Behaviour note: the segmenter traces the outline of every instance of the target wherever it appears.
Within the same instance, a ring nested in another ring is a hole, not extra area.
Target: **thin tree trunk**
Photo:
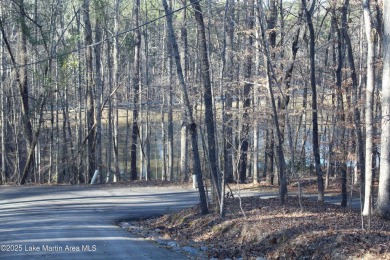
[[[92,53],[93,49],[92,44],[92,29],[90,19],[90,0],[84,0],[84,23],[85,45],[88,46],[86,53],[86,76],[87,80],[86,85],[86,97],[87,105],[86,103],[87,115],[87,129],[89,133],[87,143],[87,154],[88,160],[86,176],[86,182],[89,183],[92,176],[94,172],[96,167],[95,156],[95,131],[96,131],[94,126],[95,122],[94,94],[93,89],[94,80],[93,79],[93,58]]]
[[[119,31],[119,15],[121,0],[116,0],[114,6],[114,33],[115,37],[113,37],[113,60],[112,64],[113,68],[112,75],[112,85],[116,89],[120,83],[119,58],[119,48],[120,43],[119,43],[117,35]],[[112,122],[113,126],[112,127],[112,131],[113,135],[111,139],[114,145],[113,146],[115,170],[114,181],[116,181],[118,176],[120,179],[121,175],[119,164],[119,146],[120,142],[119,137],[119,116],[118,103],[121,95],[116,91],[113,107],[114,105],[115,110],[113,111],[114,117]],[[127,108],[125,112],[128,112]]]
[[[342,81],[344,61],[345,47],[342,35],[342,32],[338,26],[336,17],[337,17],[336,9],[337,5],[335,4],[332,11],[333,12],[332,19],[332,25],[337,35],[337,65],[335,73],[337,91],[336,98],[337,105],[336,106],[338,111],[336,120],[338,125],[337,129],[338,129],[340,143],[340,150],[341,158],[335,165],[341,168],[341,193],[342,197],[341,206],[346,207],[347,200],[347,196],[346,183],[347,182],[346,175],[346,163],[342,161],[344,157],[343,155],[347,152],[346,145],[343,144],[345,138],[346,126],[346,121],[344,101],[342,85]],[[336,61],[336,55],[334,52],[333,56],[333,60]],[[333,145],[333,140],[331,140],[331,141]]]
[[[332,119],[332,123],[331,128],[329,135],[329,141],[327,158],[326,160],[327,164],[325,180],[325,189],[329,189],[329,180],[332,169],[332,160],[333,160],[332,156],[334,152],[333,149],[335,137],[336,125],[336,117],[335,113],[337,110],[336,102],[338,94],[338,85],[336,90],[336,87],[332,93],[332,104],[333,114],[331,115]],[[336,30],[337,22],[335,16],[333,12],[332,19],[331,23],[330,36],[334,31],[337,31],[338,39],[338,52],[341,56],[341,36],[339,28]],[[333,49],[333,66],[336,67],[336,48],[334,43],[332,47]],[[333,78],[337,86],[338,81],[337,80],[338,78],[336,74],[338,70],[336,70],[336,73],[333,73]],[[340,68],[340,63],[342,63],[342,59],[338,59],[338,65]]]
[[[259,10],[258,12],[260,16],[260,26],[262,39],[265,49],[267,78],[268,78],[267,82],[267,86],[268,92],[272,107],[273,116],[277,139],[278,139],[277,149],[278,157],[278,171],[280,183],[279,188],[279,192],[281,204],[284,205],[285,201],[285,198],[287,194],[287,184],[285,176],[285,160],[283,150],[283,138],[281,133],[280,128],[277,110],[272,86],[271,85],[271,81],[273,77],[271,61],[270,48],[265,36],[265,31],[264,24],[266,24],[265,20],[265,16],[263,8],[263,1],[261,0],[258,6]]]
[[[206,198],[206,193],[204,188],[202,172],[198,146],[197,127],[193,117],[192,110],[189,100],[187,91],[187,87],[185,82],[180,61],[180,57],[177,43],[173,28],[172,17],[169,13],[168,5],[166,0],[162,0],[166,16],[167,24],[169,33],[169,37],[172,45],[173,53],[175,59],[177,74],[184,99],[184,104],[188,117],[186,121],[189,126],[189,129],[192,143],[193,157],[194,161],[194,165],[193,165],[196,176],[200,199],[200,205],[202,214],[207,214],[208,210]]]
[[[108,126],[107,135],[107,143],[106,152],[107,156],[106,183],[113,182],[114,177],[112,171],[112,153],[114,152],[115,159],[115,151],[116,139],[114,133],[115,124],[116,120],[115,113],[116,108],[114,105],[111,97],[108,101],[108,119],[107,128]],[[108,84],[109,92],[111,93],[113,89],[113,85],[112,74],[113,67],[111,61],[111,42],[112,41],[108,40],[106,50],[107,64],[107,68],[106,72],[108,77]]]
[[[95,80],[97,96],[96,101],[97,112],[96,119],[96,169],[99,175],[99,180],[101,180],[102,168],[102,114],[101,105],[103,101],[103,83],[101,79],[101,44],[99,44],[94,47],[95,57]],[[98,18],[96,18],[95,37],[95,42],[101,42],[101,28],[99,24],[100,22]]]
[[[363,213],[361,213],[365,216],[371,215],[372,207],[371,199],[372,195],[373,177],[373,137],[374,133],[373,118],[373,103],[374,99],[375,77],[375,48],[373,40],[373,34],[371,21],[370,4],[370,0],[363,0],[363,13],[365,26],[367,45],[367,77],[366,92],[365,115],[365,184],[365,193]]]
[[[234,41],[235,13],[234,0],[226,0],[226,5],[231,4],[225,8],[227,8],[226,23],[227,23],[226,34],[227,34],[226,41],[226,45],[227,51],[225,51],[226,59],[226,87],[224,90],[224,105],[223,103],[224,111],[223,121],[224,127],[224,173],[225,179],[227,183],[231,183],[234,181],[233,168],[233,158],[234,154],[233,145],[233,126],[234,122],[232,113],[233,103],[233,94],[234,66],[234,58],[233,53],[234,45]]]
[[[168,100],[168,116],[167,121],[168,119],[167,134],[168,140],[167,144],[168,168],[167,180],[172,182],[173,178],[173,161],[174,157],[173,140],[173,93],[174,77],[172,51],[172,47],[168,41],[168,48],[167,46],[169,56],[168,59],[168,69],[170,77],[169,81]],[[171,8],[170,11],[171,13]]]
[[[356,72],[354,59],[352,46],[350,38],[348,32],[348,23],[347,19],[349,4],[349,0],[345,0],[342,9],[342,22],[341,31],[346,45],[349,65],[351,73],[352,84],[353,88],[352,93],[352,103],[357,105],[358,99],[358,82]],[[356,136],[357,154],[357,161],[358,171],[360,169],[361,193],[363,199],[365,190],[364,188],[365,178],[365,168],[364,149],[364,145],[363,134],[361,128],[360,112],[358,106],[353,106],[353,120],[355,131]],[[365,201],[361,200],[362,206]]]
[[[33,130],[32,123],[30,117],[30,112],[28,84],[28,70],[27,66],[16,66],[19,64],[27,64],[27,26],[25,21],[25,17],[24,0],[19,0],[19,11],[18,9],[19,16],[20,26],[18,34],[18,55],[19,61],[17,62],[8,39],[4,28],[2,19],[0,17],[0,28],[5,46],[11,58],[11,62],[15,68],[16,76],[16,81],[19,88],[19,93],[22,106],[22,119],[23,129],[27,142],[27,153],[33,157],[34,153],[35,144],[33,144]],[[26,180],[32,169],[32,161],[28,160],[25,165],[20,182],[21,185],[25,184]]]
[[[302,0],[302,4],[304,9],[306,13],[306,19],[309,30],[309,35],[310,39],[309,43],[310,57],[310,79],[312,94],[312,128],[313,126],[312,134],[313,150],[316,170],[318,191],[318,201],[323,202],[324,200],[324,188],[322,172],[321,166],[319,141],[318,128],[318,115],[317,100],[316,77],[315,54],[315,34],[312,19],[314,8],[316,2],[312,1],[310,9],[307,8],[306,0]]]
[[[165,97],[163,97],[163,101],[161,111],[161,147],[162,151],[161,158],[162,168],[161,179],[164,181],[168,180],[167,179],[167,166],[166,143],[166,136],[165,117]]]
[[[253,62],[252,57],[253,34],[249,33],[247,37],[245,58],[244,73],[244,81],[245,79],[243,94],[243,112],[241,136],[240,145],[241,148],[239,162],[239,179],[241,183],[244,183],[246,179],[246,173],[248,160],[249,136],[250,123],[249,122],[249,113],[251,101],[250,97],[253,84],[249,81],[251,81],[252,71],[252,64]],[[246,29],[250,31],[254,29],[254,1],[250,0],[247,7],[249,9],[247,14],[246,23]]]
[[[83,97],[82,94],[82,68],[82,64],[80,61],[76,72],[77,76],[77,89],[76,89],[78,100],[77,129],[77,150],[81,150],[83,139],[83,127],[84,129],[82,118],[82,111],[83,107],[82,102]],[[83,171],[84,171],[83,166],[84,166],[83,161],[81,156],[77,156],[77,172],[75,176],[75,183],[80,183],[84,182]],[[81,14],[76,13],[77,21],[77,33],[81,35]],[[77,54],[78,60],[81,60],[81,40],[79,39],[77,44],[78,48]]]
[[[183,108],[181,113],[182,117],[181,131],[180,144],[180,169],[182,180],[186,182],[189,180],[188,169],[188,148],[187,150],[188,141],[187,143],[188,129],[186,123],[185,124],[186,112]],[[181,29],[181,37],[183,44],[182,57],[183,61],[184,75],[185,80],[188,81],[189,61],[188,45],[187,22],[187,7],[183,11],[183,25]],[[182,5],[186,6],[188,1],[184,0]]]
[[[259,131],[259,126],[257,122],[256,122],[254,126],[253,133],[253,170],[252,174],[253,178],[253,183],[256,184],[259,182],[258,169],[258,145],[259,135],[258,137]]]
[[[145,135],[144,148],[146,168],[146,172],[145,176],[146,180],[150,180],[151,176],[151,167],[150,163],[151,159],[150,152],[150,108],[149,106],[150,96],[149,76],[150,78],[149,71],[149,37],[148,28],[146,25],[146,28],[144,32],[144,36],[145,50],[144,54],[145,56],[145,78],[146,100],[146,107],[145,130]],[[147,2],[149,1],[145,1],[145,12],[146,20],[149,20],[148,15],[148,7]]]
[[[124,154],[124,173],[127,178],[128,176],[127,177],[128,172],[128,167],[129,151],[128,147],[130,135],[129,113],[129,109],[126,109],[126,126],[125,135]],[[130,84],[127,84],[125,98],[126,96],[126,100],[129,100],[130,98]],[[130,67],[130,64],[128,64],[128,68],[127,70],[129,73],[129,75],[131,71]],[[156,156],[156,162],[158,161]]]
[[[215,189],[217,196],[219,202],[220,200],[221,189],[219,181],[219,177],[216,148],[216,135],[214,118],[214,114],[212,100],[212,95],[209,60],[207,48],[206,34],[202,10],[199,2],[195,0],[190,0],[195,12],[195,18],[197,22],[197,27],[199,34],[200,40],[199,38],[200,47],[202,70],[201,72],[204,89],[205,118],[207,134],[208,154],[211,172],[212,182]]]
[[[140,61],[141,43],[141,34],[139,26],[139,18],[140,0],[136,0],[134,6],[134,27],[136,28],[134,33],[135,35],[134,39],[135,43],[134,52],[134,60],[133,83],[133,102],[132,125],[131,152],[130,156],[131,164],[130,168],[131,174],[131,180],[136,180],[138,175],[137,172],[137,140],[139,135],[138,120],[138,112],[140,89],[140,67],[141,59]]]

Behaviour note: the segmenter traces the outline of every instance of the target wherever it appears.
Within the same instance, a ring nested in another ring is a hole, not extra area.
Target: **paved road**
[[[162,187],[158,188],[146,187],[66,186],[37,186],[39,187],[0,186],[0,259],[186,259],[185,256],[157,246],[152,243],[138,237],[133,236],[125,230],[116,226],[115,222],[120,219],[127,218],[140,218],[172,211],[195,204],[198,200],[197,193],[188,189],[175,187]]]
[[[262,198],[263,199],[275,198],[279,197],[279,196],[278,192],[265,192],[259,191],[255,189],[249,189],[247,190],[243,190],[240,192],[242,197],[243,196],[258,196]],[[340,194],[325,194],[324,198],[324,202],[336,205],[341,205],[341,201],[342,199]],[[347,206],[348,207],[355,209],[360,209],[360,198],[355,197],[351,198],[348,193]],[[303,192],[302,196],[306,198],[309,198],[313,200],[317,200],[317,194],[311,193],[305,193]],[[295,192],[290,192],[289,191],[288,196],[292,196],[296,197],[299,195]],[[238,198],[238,192],[234,191],[234,196]]]

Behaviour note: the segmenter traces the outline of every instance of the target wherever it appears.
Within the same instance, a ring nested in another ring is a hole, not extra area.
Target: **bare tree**
[[[94,95],[93,86],[94,82],[93,73],[93,65],[92,28],[90,18],[90,0],[84,0],[83,8],[84,30],[85,43],[87,47],[86,54],[86,68],[87,72],[86,79],[86,92],[87,124],[87,128],[88,132],[87,137],[87,154],[88,160],[86,178],[86,182],[89,182],[95,170],[96,165],[95,158],[95,118]]]
[[[278,140],[277,146],[278,164],[279,178],[280,182],[279,187],[279,193],[281,204],[284,205],[287,192],[287,185],[285,173],[286,166],[285,165],[285,161],[283,149],[283,140],[282,133],[280,129],[279,119],[275,100],[273,86],[272,81],[280,87],[279,82],[278,83],[272,68],[270,47],[265,35],[266,32],[265,29],[266,20],[263,8],[263,1],[261,0],[258,6],[258,13],[260,17],[260,26],[262,42],[264,47],[265,58],[266,62],[267,82],[267,87],[269,98],[271,102],[274,124],[276,131],[277,140]]]
[[[187,118],[186,122],[189,126],[189,130],[191,135],[192,147],[193,154],[194,160],[194,170],[196,175],[198,188],[199,192],[201,210],[203,214],[207,214],[208,212],[205,189],[204,188],[202,172],[198,146],[197,127],[193,117],[192,109],[189,101],[187,88],[186,84],[184,80],[178,47],[175,34],[174,33],[172,18],[172,14],[169,13],[168,5],[166,0],[162,0],[166,16],[167,23],[169,36],[176,65],[177,74],[183,97],[184,97],[184,104],[186,112]]]
[[[5,95],[6,95],[4,80],[5,81],[4,77],[5,73],[3,69],[4,67],[4,48],[2,36],[1,34],[0,37],[0,90],[1,116],[0,121],[1,119],[1,167],[0,184],[2,184],[6,182],[7,173],[6,171],[7,167],[6,156],[6,143],[5,145],[6,137],[6,99]],[[3,15],[2,5],[0,2],[0,17],[4,16]]]
[[[173,180],[173,164],[174,160],[173,137],[173,96],[174,74],[174,70],[173,68],[174,64],[172,52],[172,47],[170,42],[168,40],[168,47],[167,45],[168,55],[168,72],[170,76],[169,77],[169,87],[167,95],[168,97],[168,119],[167,134],[168,140],[167,144],[168,160],[168,169],[167,180],[169,181]],[[172,3],[170,3],[169,10],[170,8],[169,12],[172,12]],[[171,0],[169,1],[172,2]]]
[[[309,31],[309,38],[310,72],[310,82],[312,93],[312,126],[313,128],[312,133],[313,151],[314,155],[317,178],[318,194],[318,201],[323,202],[324,200],[324,186],[322,174],[320,155],[319,148],[318,123],[318,116],[317,97],[316,74],[315,51],[315,33],[312,18],[316,1],[312,1],[309,9],[307,6],[306,0],[302,0],[302,4],[305,11],[306,20]]]
[[[204,89],[203,89],[205,109],[205,113],[204,117],[206,124],[207,135],[208,153],[208,157],[210,165],[212,182],[215,189],[217,195],[218,201],[220,201],[221,191],[219,180],[219,176],[217,159],[216,142],[216,133],[214,119],[214,114],[212,100],[212,94],[210,74],[209,58],[208,54],[207,45],[206,34],[202,10],[199,1],[194,0],[190,0],[195,12],[195,20],[196,18],[199,34],[199,42],[201,58],[201,73],[203,84]]]
[[[243,94],[243,123],[241,133],[240,148],[239,171],[239,178],[240,182],[244,183],[246,178],[246,173],[248,160],[249,136],[250,123],[249,122],[249,111],[251,103],[251,92],[253,87],[253,83],[251,81],[253,61],[253,40],[254,36],[252,31],[254,27],[254,1],[250,0],[247,4],[247,8],[248,10],[246,20],[246,28],[248,31],[248,35],[246,38],[246,48],[244,70],[244,76],[245,80]]]
[[[371,213],[372,206],[371,199],[372,201],[373,169],[373,128],[373,105],[375,82],[375,48],[373,40],[373,34],[371,21],[370,0],[363,0],[363,12],[366,36],[367,44],[367,76],[366,93],[365,116],[365,197],[364,202],[363,215],[370,215]]]
[[[140,89],[140,67],[141,59],[140,61],[141,43],[141,34],[139,26],[139,18],[140,0],[136,0],[134,4],[134,27],[136,28],[134,32],[134,38],[135,42],[134,49],[134,68],[133,75],[133,101],[132,124],[131,152],[130,156],[131,166],[130,165],[131,176],[131,180],[137,180],[137,142],[139,134],[138,119],[138,112]]]
[[[36,139],[34,142],[34,137],[32,124],[30,115],[31,115],[28,84],[28,69],[26,65],[28,63],[27,50],[27,34],[26,15],[24,1],[20,0],[16,2],[18,8],[19,20],[20,22],[18,36],[18,57],[15,57],[14,52],[12,49],[4,28],[2,18],[0,18],[0,28],[5,46],[11,59],[13,65],[16,73],[16,80],[19,90],[19,94],[22,106],[22,120],[23,128],[27,141],[27,145],[28,157],[22,173],[20,183],[23,184],[26,182],[28,176],[32,170],[32,166],[35,146],[36,144]],[[18,67],[18,63],[24,65]]]
[[[348,60],[350,71],[350,75],[352,82],[353,89],[352,92],[352,103],[356,105],[359,99],[358,90],[358,81],[353,52],[353,47],[349,36],[348,29],[348,17],[349,0],[345,0],[342,7],[341,28],[342,35],[345,42],[347,55],[348,55]],[[365,170],[364,149],[364,144],[363,135],[361,127],[361,123],[359,106],[353,106],[353,122],[355,130],[356,139],[357,159],[357,165],[360,170],[361,190],[361,194],[363,198],[364,196]],[[360,202],[363,203],[363,200]]]
[[[383,16],[384,24],[383,47],[383,58],[384,64],[383,64],[382,87],[382,113],[381,128],[382,132],[381,137],[381,144],[380,167],[379,185],[377,205],[377,211],[380,216],[386,219],[390,219],[390,80],[389,82],[390,74],[390,1],[383,1]]]
[[[102,103],[103,97],[103,83],[101,79],[101,44],[99,44],[94,47],[95,61],[95,79],[97,96],[96,101],[97,110],[96,121],[96,169],[101,177],[102,171],[102,163],[101,165],[102,157],[102,111],[100,108]],[[98,16],[96,16],[95,38],[95,42],[101,42],[102,32],[100,25],[101,22]]]
[[[335,108],[339,112],[332,116],[332,131],[331,129],[332,140],[330,140],[328,162],[328,169],[330,172],[331,166],[331,155],[333,146],[335,130],[337,120],[337,128],[339,136],[338,137],[340,141],[344,140],[345,136],[346,129],[345,125],[346,121],[345,114],[343,93],[342,88],[342,77],[343,75],[342,70],[344,65],[344,61],[345,45],[343,39],[341,30],[338,24],[336,12],[337,4],[335,3],[332,9],[332,16],[331,21],[333,29],[336,35],[337,48],[334,46],[333,55],[333,60],[335,64],[335,71],[334,75],[336,87],[335,103]],[[337,165],[341,166],[342,176],[342,198],[341,205],[345,207],[347,203],[346,178],[346,163],[342,162],[343,156],[346,152],[345,144],[340,144],[340,152],[341,158],[338,158]],[[327,178],[329,178],[329,174],[327,171]]]
[[[187,147],[188,141],[187,143],[188,130],[186,122],[185,124],[186,113],[185,109],[182,109],[181,137],[180,140],[180,169],[182,180],[186,182],[189,178],[188,171],[188,151]],[[181,29],[181,37],[183,45],[182,51],[182,55],[184,72],[184,77],[187,82],[188,78],[189,64],[188,41],[187,20],[187,10],[186,6],[187,4],[186,0],[184,0],[183,3],[184,7],[183,14],[183,25]]]
[[[234,68],[234,57],[233,53],[234,47],[235,9],[234,0],[227,0],[225,9],[226,7],[225,24],[226,32],[224,33],[226,38],[226,46],[223,50],[226,57],[226,86],[224,89],[224,109],[223,114],[224,148],[224,177],[227,182],[233,182],[233,153],[234,155],[233,146],[233,115],[232,111],[233,105],[233,92]]]

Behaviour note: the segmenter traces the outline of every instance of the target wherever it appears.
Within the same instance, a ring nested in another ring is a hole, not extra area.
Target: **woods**
[[[389,4],[380,0],[306,1],[246,0],[204,1],[140,0],[134,1],[110,0],[45,1],[41,0],[3,0],[0,4],[0,20],[1,184],[89,183],[96,172],[100,182],[147,180],[187,181],[196,177],[203,213],[207,213],[207,192],[210,187],[223,215],[224,183],[266,182],[279,187],[280,201],[283,205],[288,192],[287,185],[305,178],[316,178],[318,201],[324,202],[324,193],[330,182],[340,182],[341,205],[346,207],[348,192],[359,191],[364,215],[371,216],[377,202],[377,213],[389,219],[389,96]]]

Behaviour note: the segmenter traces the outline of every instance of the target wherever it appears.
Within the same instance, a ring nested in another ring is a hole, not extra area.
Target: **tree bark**
[[[342,198],[341,205],[345,207],[347,202],[346,177],[346,169],[347,167],[346,162],[343,161],[346,153],[346,145],[342,143],[345,138],[346,126],[346,122],[344,101],[342,85],[343,68],[344,64],[345,45],[343,40],[342,33],[338,25],[337,21],[336,4],[334,4],[332,12],[332,25],[337,35],[337,64],[335,72],[336,96],[336,105],[338,113],[336,113],[336,118],[332,118],[337,122],[332,123],[332,135],[334,135],[333,130],[334,132],[333,125],[337,123],[337,127],[339,135],[340,144],[340,148],[339,148],[341,156],[335,165],[341,168],[341,188],[342,186],[341,192]],[[334,49],[333,59],[336,64],[336,54]],[[334,138],[332,136],[331,143],[333,147]],[[330,171],[330,165],[329,168]]]
[[[363,12],[366,35],[367,45],[367,77],[366,92],[365,115],[365,193],[363,213],[362,214],[366,216],[371,215],[372,206],[371,199],[372,201],[373,169],[373,134],[374,129],[373,124],[373,103],[374,99],[375,77],[375,48],[373,40],[373,34],[371,20],[370,4],[370,0],[363,0]]]
[[[254,1],[250,0],[247,7],[246,28],[249,32],[246,38],[246,47],[244,71],[244,81],[245,79],[243,94],[243,117],[242,119],[243,123],[241,133],[240,149],[239,170],[239,179],[241,183],[244,183],[246,179],[247,163],[248,163],[249,133],[250,126],[249,119],[249,111],[251,103],[251,92],[253,85],[251,82],[253,60],[252,59],[253,54],[252,50],[253,46],[253,35],[252,31],[254,27]]]
[[[233,92],[234,68],[234,58],[233,54],[234,46],[234,35],[235,17],[234,11],[235,9],[234,4],[234,0],[226,0],[227,9],[226,20],[226,48],[224,49],[226,58],[226,86],[224,89],[224,114],[223,118],[224,130],[224,176],[227,183],[231,183],[234,181],[233,168],[233,157],[234,153],[233,146],[233,124],[234,122],[232,113],[233,103]]]
[[[95,154],[95,131],[96,131],[94,126],[95,122],[94,94],[93,87],[94,83],[93,74],[93,64],[92,29],[90,19],[90,0],[84,0],[84,11],[83,15],[84,23],[85,45],[88,46],[86,52],[86,83],[86,96],[87,102],[86,106],[87,112],[87,129],[88,133],[87,148],[87,154],[88,160],[86,176],[86,182],[89,183],[91,178],[93,175],[96,167]]]
[[[277,147],[278,161],[278,171],[280,184],[279,185],[279,189],[280,201],[283,206],[285,202],[285,198],[287,194],[287,185],[285,173],[286,166],[285,165],[285,161],[283,149],[283,138],[280,129],[278,114],[271,81],[274,79],[275,81],[274,74],[272,71],[270,48],[265,36],[265,16],[263,8],[263,1],[261,0],[258,5],[259,9],[260,21],[260,28],[261,32],[262,40],[265,50],[265,54],[267,77],[267,88],[272,107],[273,116],[277,139],[278,139]]]
[[[96,169],[99,175],[99,181],[101,181],[102,167],[102,111],[100,108],[103,101],[103,83],[101,79],[101,44],[99,44],[94,47],[95,59],[95,79],[97,96],[96,101],[97,112],[96,119]],[[95,42],[101,42],[101,35],[102,31],[100,25],[100,21],[96,16],[95,38]]]
[[[182,109],[181,113],[182,115],[180,145],[180,167],[181,177],[184,182],[188,182],[189,178],[188,169],[188,149],[187,147],[188,143],[187,138],[188,140],[188,129],[185,120],[186,116],[187,117],[185,109]],[[183,61],[184,75],[183,75],[186,81],[188,80],[189,62],[188,43],[187,20],[187,7],[183,11],[183,25],[181,29],[181,37],[183,44],[182,57]],[[188,1],[184,0],[182,5],[186,6]]]
[[[8,39],[4,28],[2,19],[0,17],[0,28],[5,46],[11,58],[12,63],[15,68],[16,76],[16,81],[19,88],[19,93],[22,105],[22,118],[23,130],[26,137],[27,143],[27,150],[29,157],[34,155],[35,144],[33,144],[33,130],[32,123],[30,117],[29,91],[28,88],[28,70],[27,66],[18,66],[18,63],[24,65],[28,63],[27,56],[27,30],[28,30],[25,19],[26,14],[24,7],[24,0],[18,0],[19,11],[18,9],[20,26],[18,34],[18,45],[19,62],[17,62]],[[29,158],[25,165],[23,170],[21,179],[20,184],[25,184],[26,180],[32,169],[33,158],[32,157],[30,162]]]
[[[132,123],[131,153],[130,155],[131,167],[130,165],[131,176],[131,180],[137,180],[138,173],[137,172],[137,140],[139,135],[138,118],[138,112],[140,89],[140,67],[141,59],[140,61],[141,43],[141,34],[139,26],[139,18],[140,0],[136,0],[134,6],[134,27],[136,28],[134,34],[135,45],[134,48],[134,59],[133,82],[133,100]]]
[[[352,44],[348,32],[348,23],[347,19],[349,3],[349,0],[345,0],[342,9],[342,22],[341,31],[346,45],[346,49],[348,56],[348,60],[351,76],[353,89],[352,92],[352,103],[357,105],[358,99],[358,82],[355,65]],[[357,153],[357,166],[360,171],[361,189],[361,195],[363,199],[365,190],[364,188],[365,178],[365,168],[364,149],[364,145],[363,134],[361,128],[360,112],[358,106],[353,106],[353,122],[355,130],[356,137]],[[361,200],[362,206],[365,201]]]
[[[381,138],[380,170],[379,180],[379,184],[377,206],[377,211],[380,216],[385,219],[390,219],[390,80],[389,82],[390,74],[390,1],[384,1],[383,4],[384,33],[383,38],[383,64],[382,87],[382,110],[381,131],[382,129]]]
[[[307,25],[308,25],[310,40],[309,38],[310,72],[310,82],[312,93],[312,132],[313,152],[314,156],[317,179],[318,193],[318,201],[323,202],[324,200],[324,186],[321,166],[319,141],[318,130],[318,116],[317,99],[316,76],[315,53],[315,37],[316,37],[312,20],[312,17],[316,1],[312,1],[311,6],[308,10],[306,0],[302,0],[302,4],[305,9]]]
[[[208,56],[206,34],[202,10],[199,1],[194,0],[190,0],[195,12],[195,18],[197,22],[197,26],[200,38],[199,42],[201,57],[201,73],[204,90],[204,95],[205,113],[204,118],[206,122],[207,137],[208,151],[208,156],[210,165],[212,182],[215,189],[217,195],[218,201],[220,201],[221,189],[219,181],[218,165],[217,161],[216,142],[216,136],[215,127],[213,106],[212,101],[212,89],[210,75],[209,57]]]
[[[207,214],[208,210],[205,190],[203,182],[202,170],[201,165],[198,146],[197,127],[194,120],[191,107],[188,96],[186,83],[185,83],[181,65],[179,52],[175,34],[173,29],[172,16],[169,12],[168,5],[166,0],[162,0],[166,16],[167,23],[170,41],[171,41],[173,53],[176,65],[176,69],[179,82],[184,100],[184,104],[187,116],[186,122],[188,123],[191,138],[194,163],[193,165],[196,176],[199,193],[200,201],[200,205],[202,214]]]
[[[167,48],[169,57],[168,58],[168,69],[170,77],[169,78],[168,102],[168,116],[167,121],[168,119],[167,134],[168,140],[167,144],[168,168],[167,180],[172,182],[173,178],[173,173],[174,151],[173,147],[174,143],[173,136],[173,93],[174,77],[173,64],[172,51],[172,47],[168,41],[168,46]],[[171,13],[171,8],[170,11]]]
[[[114,99],[112,103],[111,98],[110,99],[111,109],[110,122],[113,126],[110,126],[111,133],[109,141],[113,143],[113,148],[110,144],[110,149],[114,148],[113,149],[114,157],[115,173],[112,180],[116,180],[118,176],[120,179],[119,154],[119,142],[120,144],[119,135],[119,118],[118,103],[120,99],[120,94],[116,90]],[[114,5],[114,33],[115,37],[113,37],[112,48],[112,81],[110,85],[110,93],[112,93],[112,88],[117,88],[120,83],[119,58],[120,52],[120,43],[117,35],[119,32],[119,16],[121,0],[115,0]],[[111,64],[111,60],[107,62]],[[126,108],[126,114],[128,111]],[[114,106],[115,110],[112,109]],[[125,118],[128,120],[128,117]],[[109,153],[111,154],[111,150]]]
[[[5,97],[6,93],[5,89],[4,78],[5,72],[3,71],[4,65],[4,47],[3,42],[2,35],[0,35],[0,88],[1,116],[0,121],[1,119],[1,176],[0,185],[1,185],[7,181],[7,175],[6,148],[6,124],[6,99]],[[2,17],[3,13],[2,9],[2,5],[0,2],[0,17]]]

